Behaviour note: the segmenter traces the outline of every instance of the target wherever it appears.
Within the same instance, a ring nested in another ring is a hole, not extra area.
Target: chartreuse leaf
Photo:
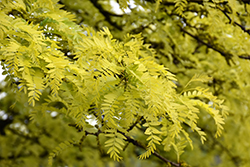
[[[119,161],[123,158],[120,156],[119,157],[120,151],[118,150],[123,150],[123,146],[125,145],[124,140],[125,139],[127,139],[124,136],[118,133],[116,132],[118,131],[113,130],[109,130],[107,134],[105,134],[105,136],[111,138],[109,139],[105,142],[105,147],[108,147],[109,148],[107,152],[107,154],[110,154],[110,157],[117,161]]]
[[[189,135],[194,130],[203,143],[206,135],[198,125],[200,109],[213,117],[217,128],[215,136],[220,136],[223,130],[224,118],[226,114],[226,108],[220,100],[207,89],[196,87],[192,89],[190,83],[195,81],[207,82],[210,78],[205,75],[195,75],[180,94],[176,92],[178,83],[176,77],[165,67],[157,63],[155,57],[160,56],[161,52],[158,53],[143,40],[145,36],[141,34],[132,35],[128,34],[120,38],[121,42],[115,39],[107,27],[97,33],[93,28],[77,25],[74,21],[74,15],[62,10],[56,0],[47,0],[25,1],[19,0],[15,1],[2,1],[0,15],[1,19],[0,28],[0,57],[8,77],[17,80],[18,89],[27,94],[29,104],[42,113],[54,111],[66,116],[72,121],[79,132],[83,131],[90,135],[98,136],[102,133],[106,134],[103,142],[98,142],[98,146],[103,143],[107,149],[107,153],[115,160],[120,161],[122,158],[120,153],[125,147],[125,142],[134,135],[147,145],[147,151],[139,156],[140,160],[147,158],[158,149],[168,151],[175,150],[178,161],[187,143],[192,147],[192,141]],[[163,45],[170,42],[166,38],[170,38],[175,44],[167,49],[176,49],[168,56],[177,55],[181,57],[186,57],[178,53],[181,49],[181,44],[177,44],[176,38],[184,36],[175,33],[178,28],[166,21],[163,27],[167,29],[169,24],[175,31],[163,36],[164,41]],[[149,26],[146,19],[135,25],[148,31],[154,21],[160,21],[166,12],[158,13],[157,9],[162,11],[161,0],[157,0],[155,12]],[[73,145],[72,140],[61,143],[50,155],[48,164],[52,165],[52,158],[66,148]],[[178,15],[184,17],[186,13],[184,12],[188,4],[186,0],[176,0],[175,10]],[[119,4],[124,11],[128,6],[129,0],[120,0]],[[89,118],[96,120],[95,126],[89,123]],[[177,65],[186,64],[177,58]],[[158,30],[163,26],[154,25]],[[12,17],[9,13],[19,13]],[[197,57],[194,62],[204,58]],[[36,118],[33,113],[32,117],[34,122]],[[150,2],[143,4],[149,7]],[[189,39],[183,43],[189,43]],[[176,17],[177,22],[180,17]],[[92,132],[87,133],[90,129]],[[153,29],[149,31],[157,31]]]
[[[186,146],[186,142],[187,141],[183,140],[181,141],[176,144],[172,142],[171,144],[173,147],[177,156],[177,162],[181,161],[180,160],[180,155],[184,153],[184,149]]]
[[[61,152],[69,147],[72,147],[74,143],[74,141],[72,140],[68,140],[70,141],[65,141],[59,144],[60,145],[56,147],[52,152],[51,154],[50,152],[49,159],[48,163],[50,167],[51,165],[52,167],[52,162],[54,157],[56,156]]]
[[[147,151],[139,156],[140,159],[145,159],[149,157],[156,149],[156,144],[161,145],[161,143],[159,143],[163,140],[158,136],[156,135],[160,135],[162,132],[154,127],[152,126],[156,126],[160,124],[159,122],[150,122],[143,125],[147,126],[147,128],[145,132],[143,133],[149,136],[146,140],[147,142],[148,140]]]

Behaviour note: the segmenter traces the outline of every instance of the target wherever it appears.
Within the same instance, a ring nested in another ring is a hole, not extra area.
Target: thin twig
[[[127,132],[131,131],[137,124],[138,123],[144,118],[141,116],[140,117],[139,116],[135,122],[133,122],[135,123],[131,125],[127,131],[129,131]]]
[[[131,143],[136,146],[144,149],[147,150],[147,147],[143,144],[136,140],[131,138],[131,137],[125,134],[124,132],[117,130],[117,132],[121,134],[125,137],[126,137],[126,142],[127,140],[130,144]],[[176,163],[169,160],[165,158],[157,152],[155,150],[152,154],[154,155],[166,163],[169,163],[174,166],[179,167],[182,165],[180,164]],[[92,135],[97,136],[101,133],[105,133],[103,132],[99,129],[98,128],[98,132],[93,133],[91,132],[85,131],[86,135],[86,136],[88,135]]]
[[[213,50],[218,52],[224,57],[225,57],[226,60],[228,65],[230,66],[229,60],[232,60],[233,55],[231,53],[227,53],[210,44],[208,43],[207,43],[198,37],[188,32],[188,31],[181,27],[181,30],[185,33],[197,40],[199,42],[205,45],[209,48],[213,49]]]
[[[122,134],[126,137],[128,142],[132,143],[134,145],[144,149],[147,150],[147,147],[141,143],[136,140],[133,139],[122,132],[118,130],[117,132],[121,133]],[[152,154],[154,155],[165,162],[166,163],[168,164],[169,163],[174,166],[179,167],[181,166],[181,164],[173,162],[165,158],[157,152],[155,150]]]
[[[250,55],[245,55],[247,56],[243,55],[239,55],[241,56],[237,56],[240,58],[250,60]]]
[[[250,35],[250,30],[248,30],[243,26],[235,21],[233,21],[233,25],[234,24],[241,28],[242,30]],[[228,18],[230,25],[232,23],[232,19],[230,17],[226,12],[219,8],[216,9],[218,9]]]

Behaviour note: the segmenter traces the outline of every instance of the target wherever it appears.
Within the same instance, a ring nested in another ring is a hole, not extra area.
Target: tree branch
[[[242,59],[245,59],[250,60],[250,55],[239,55],[238,57]]]
[[[123,132],[119,130],[116,131],[126,137],[126,142],[127,140],[130,144],[131,143],[136,146],[144,149],[147,150],[147,147],[143,144],[138,141],[133,139],[129,136],[127,135]],[[179,167],[181,166],[181,164],[173,162],[165,158],[157,152],[155,150],[152,154],[154,155],[163,161],[168,164],[169,163],[174,166]],[[98,132],[93,133],[91,132],[85,131],[86,136],[89,135],[93,135],[97,137],[100,133],[105,133],[98,128]],[[133,124],[133,128],[135,125],[136,124]]]
[[[248,30],[243,26],[235,21],[233,21],[233,25],[234,24],[241,28],[242,30],[250,35],[250,31],[248,28]],[[228,14],[226,12],[219,8],[216,9],[218,9],[228,18],[230,25],[232,21],[232,20]]]
[[[232,60],[233,55],[231,53],[227,53],[212,45],[203,41],[203,40],[196,36],[190,33],[186,30],[184,28],[180,27],[181,28],[181,32],[182,31],[195,39],[199,42],[205,45],[209,48],[210,48],[219,53],[225,58],[228,65],[230,66],[230,64],[229,60]]]
[[[143,120],[143,117],[141,116],[139,116],[135,122],[131,125],[127,131],[128,132],[132,130],[137,124],[138,123],[142,120]]]
[[[144,149],[147,150],[147,147],[136,140],[135,140],[128,136],[124,133],[118,130],[116,131],[120,133],[123,135],[128,139],[126,140],[134,145]],[[159,152],[154,151],[153,154],[154,155],[163,161],[168,164],[169,163],[174,166],[179,167],[181,166],[181,164],[173,162],[165,158],[158,153]]]

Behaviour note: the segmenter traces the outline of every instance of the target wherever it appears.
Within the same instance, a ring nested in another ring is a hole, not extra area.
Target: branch
[[[120,133],[123,135],[128,139],[126,140],[134,145],[144,149],[147,150],[147,147],[139,142],[140,141],[135,140],[128,136],[124,133],[118,130],[116,131]],[[169,163],[174,166],[179,167],[182,165],[177,163],[176,163],[169,160],[160,155],[158,152],[154,151],[153,154],[154,155],[163,161],[168,164]]]
[[[188,2],[196,3],[199,4],[203,5],[204,1],[205,0],[189,0]],[[164,0],[162,2],[163,5],[174,5],[177,3],[173,2]],[[155,2],[155,1],[154,0],[154,2]],[[209,0],[209,2],[210,2],[210,1]]]
[[[224,56],[226,60],[228,65],[230,65],[229,60],[231,60],[231,57],[233,57],[233,55],[229,53],[224,52],[222,51],[210,44],[205,42],[196,36],[192,34],[185,30],[186,29],[181,28],[182,31],[195,39],[199,42],[205,45],[209,48],[213,49],[213,50],[218,52],[223,56]],[[250,55],[239,55],[238,57],[242,59],[250,60]]]
[[[123,132],[118,130],[116,131],[126,137],[126,141],[128,141],[128,142],[133,144],[134,145],[144,149],[147,150],[147,147],[143,144],[138,141],[133,139],[129,136],[128,136]],[[179,167],[182,165],[177,163],[176,163],[169,160],[160,155],[159,153],[155,151],[154,153],[153,151],[153,155],[154,155],[163,161],[168,164],[169,163],[174,166]],[[93,135],[97,137],[100,133],[105,133],[98,128],[98,132],[93,133],[91,132],[85,131],[87,137],[87,135]],[[133,128],[135,125],[137,124],[133,124]]]
[[[244,59],[250,60],[250,55],[240,55],[237,57]]]
[[[233,21],[233,25],[234,24],[241,28],[242,30],[250,35],[250,30],[248,30],[243,26],[235,21]],[[230,25],[232,21],[232,19],[230,17],[226,12],[219,8],[216,9],[218,9],[228,18]]]
[[[225,57],[226,60],[228,65],[230,66],[229,60],[232,60],[233,55],[231,53],[227,53],[210,44],[203,41],[203,40],[196,36],[190,33],[186,30],[184,28],[180,27],[181,28],[181,32],[182,31],[195,39],[199,42],[205,45],[209,48],[213,49],[214,51],[218,52],[224,57]]]
[[[232,60],[233,55],[231,53],[227,53],[223,51],[217,47],[215,47],[215,46],[205,42],[203,40],[196,36],[190,33],[183,28],[181,26],[181,30],[185,33],[197,40],[198,42],[202,43],[202,44],[207,46],[207,47],[212,49],[217,52],[218,52],[224,57],[225,57],[227,64],[230,66],[229,60]],[[245,27],[238,23],[234,21],[233,24],[241,28],[242,30],[250,35],[250,29],[246,29]],[[220,8],[216,8],[219,9],[228,19],[230,24],[232,21],[232,20],[228,14]],[[245,59],[250,60],[250,55],[239,55],[238,57],[242,59]],[[191,0],[188,2],[192,2],[202,4],[203,2],[203,0]],[[164,4],[165,3],[169,3],[166,1],[161,2]],[[213,2],[210,0],[209,0],[209,2]]]
[[[138,123],[142,120],[143,120],[143,117],[141,116],[139,116],[135,122],[131,125],[127,131],[128,132],[132,130],[137,124]]]

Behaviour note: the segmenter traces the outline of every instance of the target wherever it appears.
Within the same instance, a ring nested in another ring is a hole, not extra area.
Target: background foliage
[[[249,78],[249,61],[250,57],[249,42],[249,14],[250,8],[248,2],[241,0],[215,1],[199,0],[161,0],[156,1],[144,0],[135,0],[134,5],[128,4],[126,0],[119,0],[121,12],[115,11],[111,5],[117,2],[109,0],[62,1],[44,0],[4,1],[0,2],[1,14],[0,32],[1,44],[1,59],[6,77],[5,81],[1,86],[1,92],[6,95],[0,100],[1,108],[0,164],[4,166],[47,166],[49,156],[51,162],[54,155],[59,154],[53,160],[53,166],[126,166],[162,166],[165,162],[156,155],[152,155],[146,160],[138,160],[139,155],[149,156],[144,148],[157,145],[157,152],[170,161],[167,165],[214,166],[250,166],[249,135]],[[177,124],[169,111],[165,117],[165,102],[175,108],[178,114],[177,119],[183,123],[173,128],[181,127],[183,133],[173,137],[164,127],[171,127]],[[224,121],[224,130],[220,138],[215,137],[216,131]],[[153,96],[147,97],[144,91],[148,88],[152,89]],[[124,158],[121,162],[116,162],[109,158],[111,154],[114,159]],[[191,137],[193,148],[185,146]],[[98,126],[87,123],[95,118]],[[222,112],[228,107],[229,114],[223,122],[226,113]],[[225,107],[215,96],[225,100]],[[202,129],[197,133],[191,132],[197,127]],[[202,136],[207,138],[203,145],[200,140]],[[160,105],[152,112],[151,105]],[[214,108],[218,115],[209,113]],[[193,120],[193,125],[187,123],[188,119]],[[191,108],[188,116],[187,107]],[[159,147],[158,142],[165,143]],[[199,120],[196,115],[199,109]],[[163,123],[156,123],[160,119]]]

